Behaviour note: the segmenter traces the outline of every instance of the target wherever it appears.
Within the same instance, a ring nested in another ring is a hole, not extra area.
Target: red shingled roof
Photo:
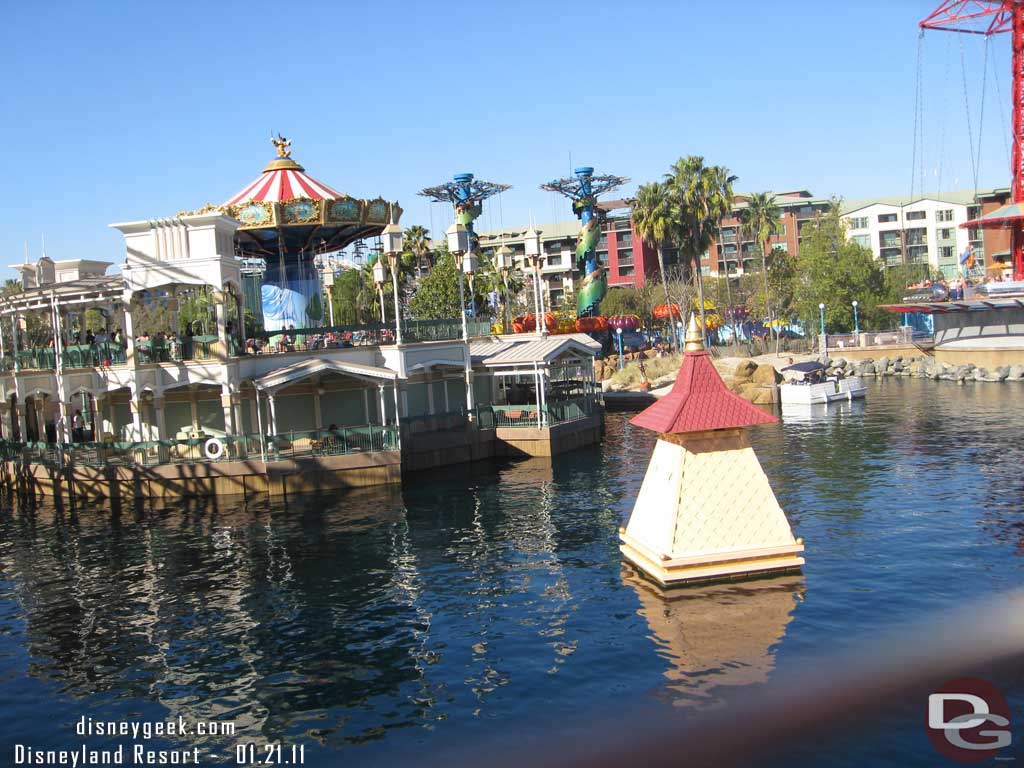
[[[683,363],[671,392],[630,420],[632,424],[660,433],[681,433],[741,427],[778,422],[777,418],[729,391],[705,351],[690,350],[685,353]]]

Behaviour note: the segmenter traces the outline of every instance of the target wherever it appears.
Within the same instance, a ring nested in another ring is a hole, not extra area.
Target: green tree
[[[460,317],[459,273],[453,256],[445,248],[438,251],[436,260],[433,267],[420,281],[415,293],[409,303],[409,311],[415,319],[448,319]]]
[[[633,287],[611,287],[601,301],[599,307],[599,314],[606,317],[617,315],[627,315],[631,314],[643,317],[648,313],[642,295]]]
[[[893,318],[877,308],[886,292],[885,277],[870,250],[847,240],[845,226],[840,217],[839,201],[835,199],[829,210],[804,226],[801,233],[801,249],[795,265],[797,277],[794,282],[794,309],[806,328],[814,329],[819,326],[819,304],[825,303],[825,324],[827,332],[848,332],[854,328],[852,301],[857,299],[860,316],[865,323],[878,324],[891,323]]]
[[[732,183],[737,179],[721,166],[706,166],[702,156],[689,156],[678,160],[671,167],[665,178],[673,199],[674,219],[681,251],[687,255],[693,264],[702,328],[706,328],[705,319],[705,304],[700,256],[708,250],[713,233],[717,230],[719,221],[731,208],[733,198]]]
[[[769,290],[768,257],[770,239],[780,231],[779,210],[774,196],[767,192],[761,192],[752,194],[740,215],[741,227],[758,246],[762,259],[762,272],[765,315],[768,319],[769,328],[773,328],[773,317],[771,297]],[[776,354],[778,350],[779,333],[776,327]]]
[[[671,306],[672,302],[666,277],[663,249],[665,241],[670,237],[673,227],[671,197],[668,185],[658,182],[654,182],[639,186],[637,196],[633,201],[631,217],[633,226],[644,242],[656,249],[660,275],[665,297],[666,305]],[[679,340],[673,335],[676,347]]]
[[[413,270],[417,276],[422,276],[432,265],[429,231],[421,225],[411,225],[405,229],[403,237],[405,252],[409,255]]]

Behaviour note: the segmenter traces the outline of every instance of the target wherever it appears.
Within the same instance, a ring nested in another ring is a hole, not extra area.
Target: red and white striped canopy
[[[297,198],[322,199],[335,199],[343,196],[325,184],[307,175],[303,167],[288,157],[271,162],[264,170],[260,177],[248,185],[226,202],[225,206],[237,205],[249,201],[281,202]]]

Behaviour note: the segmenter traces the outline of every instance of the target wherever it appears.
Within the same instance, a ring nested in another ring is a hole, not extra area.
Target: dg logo
[[[990,760],[1012,743],[1009,706],[1001,693],[992,684],[977,678],[959,678],[948,682],[935,692],[929,695],[926,721],[928,736],[938,752],[949,759],[963,763],[975,763]]]

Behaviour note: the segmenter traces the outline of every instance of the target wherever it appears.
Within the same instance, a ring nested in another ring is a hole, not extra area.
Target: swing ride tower
[[[571,199],[574,213],[580,220],[581,226],[577,242],[576,255],[577,265],[583,272],[577,299],[577,313],[580,318],[597,315],[600,302],[607,290],[607,279],[603,269],[597,262],[596,247],[600,237],[601,217],[597,208],[597,196],[629,182],[628,178],[610,175],[594,176],[594,167],[581,167],[574,169],[574,177],[563,178],[541,185],[542,190],[556,192]]]
[[[494,195],[510,189],[509,185],[479,180],[471,173],[461,173],[454,176],[452,181],[436,186],[423,189],[418,194],[437,202],[449,202],[453,205],[457,221],[469,230],[471,247],[476,250],[476,240],[473,228],[474,221],[481,215],[483,201]]]
[[[1014,280],[1024,280],[1024,0],[945,0],[929,16],[920,22],[921,31],[927,29],[988,36],[1007,32],[1011,33],[1012,103],[1011,199],[1008,204],[977,219],[963,223],[961,227],[988,229],[1009,228],[1011,235],[1011,255]]]

